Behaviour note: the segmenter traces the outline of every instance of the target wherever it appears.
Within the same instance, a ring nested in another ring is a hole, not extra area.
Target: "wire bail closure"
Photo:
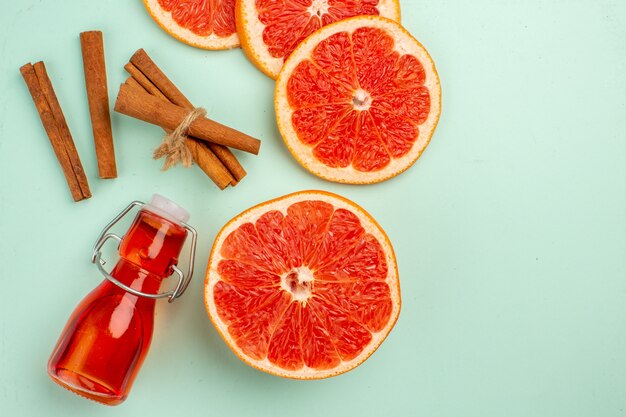
[[[115,225],[135,207],[142,208],[146,204],[139,201],[133,201],[110,222],[104,228],[95,242],[91,259],[91,262],[95,264],[102,275],[109,281],[128,292],[134,295],[153,299],[168,298],[168,302],[171,303],[185,292],[192,278],[194,269],[194,262],[197,238],[197,233],[195,229],[186,223],[179,222],[191,235],[191,244],[188,270],[186,276],[176,265],[172,265],[172,269],[178,277],[178,281],[176,287],[172,290],[155,294],[145,293],[134,289],[124,284],[111,275],[102,267],[107,263],[100,257],[102,256],[101,249],[106,241],[110,239],[115,239],[118,243],[118,249],[123,238],[113,233],[109,233],[109,230]]]

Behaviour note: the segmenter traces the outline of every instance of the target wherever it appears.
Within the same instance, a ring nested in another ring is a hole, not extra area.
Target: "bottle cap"
[[[178,222],[186,223],[190,219],[190,214],[183,208],[174,202],[163,196],[159,194],[154,194],[148,206],[149,210],[153,209],[158,214],[163,215],[167,218],[174,220]]]

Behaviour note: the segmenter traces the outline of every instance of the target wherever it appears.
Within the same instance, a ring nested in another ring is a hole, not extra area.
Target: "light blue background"
[[[64,1],[0,0],[0,316],[0,415],[5,416],[163,415],[208,416],[582,416],[626,416],[626,1],[403,1],[403,23],[430,51],[438,67],[443,88],[443,113],[432,143],[413,168],[387,183],[369,186],[348,186],[325,182],[303,171],[285,148],[274,124],[273,82],[254,68],[240,51],[208,52],[185,46],[161,31],[137,0]],[[382,347],[360,368],[333,379],[309,382],[285,380],[261,373],[240,362],[220,339],[204,312],[202,289],[205,264],[215,234],[227,220],[253,204],[294,191],[314,188],[340,193],[367,208],[387,231],[397,251],[404,302],[399,322]],[[89,260],[92,242],[110,218],[133,199],[148,199],[153,192],[163,193],[188,208],[200,234],[197,273],[185,297],[173,305],[159,304],[154,344],[127,402],[116,408],[106,408],[74,396],[48,381],[44,366],[59,333],[74,305],[101,280]],[[120,174],[117,180],[98,180],[85,92],[78,33],[92,28],[104,31],[111,102],[126,75],[122,68],[136,48],[144,47],[193,102],[206,107],[212,118],[263,139],[260,156],[239,155],[250,175],[237,187],[221,192],[198,170],[177,168],[163,174],[150,156],[163,134],[158,128],[114,113],[113,126]],[[18,70],[23,63],[45,60],[89,178],[94,197],[74,204]]]

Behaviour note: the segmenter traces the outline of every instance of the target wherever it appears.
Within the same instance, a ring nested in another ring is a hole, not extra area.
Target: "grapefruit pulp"
[[[309,171],[328,180],[349,183],[372,183],[386,180],[408,169],[419,157],[429,142],[439,119],[441,104],[441,89],[434,63],[425,48],[402,27],[394,21],[377,16],[360,16],[343,20],[324,27],[312,34],[296,48],[283,66],[275,88],[275,107],[278,127],[287,146],[295,158]]]
[[[209,261],[205,283],[205,302],[208,314],[224,340],[243,361],[260,370],[280,376],[298,379],[315,379],[333,376],[354,368],[367,359],[385,339],[398,318],[401,303],[397,266],[391,243],[381,228],[369,214],[348,199],[322,191],[303,191],[263,203],[240,214],[225,225],[216,238]]]
[[[379,15],[398,21],[400,20],[400,8],[398,0],[367,0],[363,1],[347,0],[237,0],[235,8],[237,29],[243,50],[256,67],[272,78],[276,78],[285,60],[302,40],[321,27],[342,19],[359,15]]]
[[[144,0],[144,4],[153,19],[168,33],[179,40],[192,46],[205,49],[226,49],[239,46],[239,41],[236,30],[234,10],[235,0]]]

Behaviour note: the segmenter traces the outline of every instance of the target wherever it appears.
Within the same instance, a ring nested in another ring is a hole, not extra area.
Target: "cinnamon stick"
[[[204,144],[196,149],[210,151],[215,154],[219,160],[221,165],[225,166],[233,178],[230,185],[235,185],[245,177],[247,173],[234,155],[227,147],[211,143]],[[166,82],[160,82],[165,91],[172,94],[173,99],[184,97],[184,100],[179,99],[179,105],[186,108],[193,109],[193,106],[176,87],[145,54],[150,64],[146,65],[144,60],[144,67],[151,75],[160,74],[155,76],[161,80],[166,79]],[[131,76],[134,82],[139,84],[146,90],[155,96],[167,100],[169,100],[163,92],[153,84],[151,80],[132,63],[128,62],[124,67]],[[210,157],[202,158],[208,162],[214,159]],[[197,164],[206,172],[208,171],[196,161]],[[196,140],[192,137],[191,139]]]
[[[229,170],[225,167],[217,156],[209,149],[208,144],[190,138],[186,138],[185,144],[189,149],[195,162],[216,185],[222,190],[233,183],[235,180]]]
[[[129,73],[139,81],[143,85],[141,79],[143,76],[149,85],[144,87],[154,95],[159,96],[159,94],[152,91],[155,90],[165,97],[171,102],[187,109],[194,109],[193,105],[185,96],[154,62],[143,49],[139,49],[130,59],[130,63],[125,67]],[[209,146],[235,178],[233,185],[245,177],[246,171],[231,151],[226,147],[211,143]]]
[[[224,189],[235,180],[229,171],[208,147],[206,142],[202,143],[187,137],[185,144],[189,149],[196,164],[220,189]],[[131,87],[141,89],[145,91],[144,86],[136,77],[132,76],[127,79],[126,83]],[[172,131],[168,129],[164,130],[168,133]],[[159,90],[158,94],[161,94]]]
[[[131,76],[132,77],[127,78],[126,83],[127,84],[134,88],[142,89],[143,87],[135,78]]]
[[[117,178],[117,173],[109,107],[109,102],[102,32],[98,31],[88,31],[80,34],[80,38],[87,94],[99,172],[100,178]]]
[[[167,98],[168,97],[159,90],[159,89],[150,79],[133,64],[130,62],[123,67],[131,76],[134,79],[148,92],[153,95],[162,99],[172,101]]]
[[[188,115],[189,110],[153,96],[146,92],[133,88],[127,84],[122,84],[114,108],[118,112],[173,131]],[[189,126],[189,134],[195,138],[241,150],[257,155],[260,147],[260,141],[236,130],[204,117],[199,117]]]
[[[21,67],[20,71],[26,83],[52,147],[62,169],[74,201],[79,201],[91,197],[91,194],[85,174],[64,116],[43,62],[39,62],[34,65],[28,63]]]
[[[193,108],[194,106],[166,75],[159,68],[143,49],[138,49],[130,59],[130,63],[137,67],[172,103],[185,108]]]
[[[210,143],[208,143],[208,147],[213,151],[218,158],[229,171],[233,177],[233,181],[231,183],[232,186],[234,186],[246,176],[247,172],[239,162],[233,153],[227,147]]]
[[[200,152],[205,153],[212,152],[214,155],[199,156],[199,159],[193,158],[197,165],[215,181],[215,179],[207,172],[216,171],[221,171],[220,165],[231,172],[231,179],[232,186],[239,181],[232,176],[232,171],[241,172],[242,169],[245,177],[245,171],[231,152],[224,146],[207,143],[203,143],[201,147],[193,145],[192,153]],[[130,84],[138,83],[145,90],[151,94],[164,100],[169,100],[164,93],[133,64],[129,62],[124,67],[131,76],[127,81],[133,80]],[[209,163],[215,160],[214,156],[216,156],[220,166],[215,168],[201,165],[198,159],[205,163]],[[224,160],[217,155],[215,151],[217,149],[224,158]],[[232,167],[231,169],[224,161],[228,161]],[[226,155],[221,151],[226,149]],[[166,132],[172,132],[168,129],[165,129]],[[177,88],[170,82],[174,89]]]

